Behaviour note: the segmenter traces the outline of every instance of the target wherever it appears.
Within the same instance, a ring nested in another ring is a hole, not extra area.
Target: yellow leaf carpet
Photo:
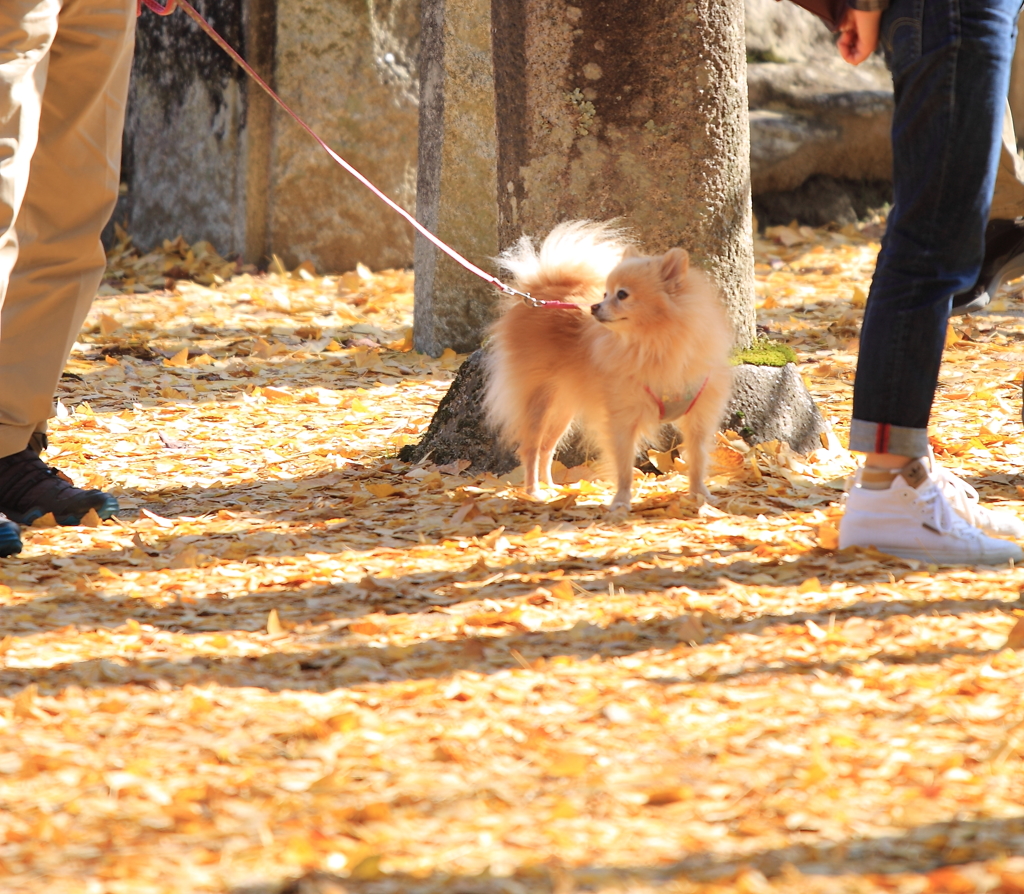
[[[638,474],[633,512],[607,516],[608,485],[589,467],[558,471],[562,482],[537,503],[517,490],[516,480],[396,461],[398,448],[420,437],[462,358],[431,359],[411,352],[412,274],[396,270],[320,276],[308,266],[258,275],[179,239],[143,256],[122,232],[103,288],[62,380],[48,459],[84,485],[112,489],[124,507],[119,519],[66,528],[41,525],[25,531],[26,551],[0,563],[0,889],[6,894],[492,894],[784,892],[1024,892],[1024,663],[1020,569],[939,567],[835,547],[843,482],[856,463],[845,447],[858,328],[881,231],[881,222],[837,231],[776,227],[757,240],[758,320],[772,338],[795,348],[805,380],[836,433],[808,456],[722,434],[709,505],[685,497],[685,473],[674,454],[653,455],[659,475]],[[1020,396],[1024,338],[1019,297],[1009,295],[990,313],[953,322],[935,408],[935,453],[1004,510],[1023,511]]]

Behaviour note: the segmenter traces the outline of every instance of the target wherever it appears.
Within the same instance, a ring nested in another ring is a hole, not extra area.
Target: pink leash
[[[401,216],[434,245],[472,273],[504,293],[521,297],[534,306],[561,306],[581,309],[576,305],[559,302],[545,302],[534,299],[528,294],[518,291],[475,265],[441,240],[425,227],[411,214],[380,190],[373,183],[333,150],[328,145],[298,114],[294,112],[245,60],[203,17],[187,0],[168,0],[162,5],[156,0],[137,0],[137,13],[141,14],[143,6],[159,16],[169,16],[178,6],[216,43],[302,128],[328,153],[333,160],[347,171],[389,207]]]

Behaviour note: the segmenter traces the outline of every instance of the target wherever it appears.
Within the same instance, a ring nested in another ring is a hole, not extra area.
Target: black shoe
[[[56,469],[47,466],[32,448],[27,449],[0,459],[0,511],[12,522],[26,525],[51,512],[59,525],[76,525],[93,509],[101,519],[110,518],[119,508],[116,498],[99,490],[84,490],[76,487]]]
[[[1024,220],[991,220],[985,229],[985,256],[977,282],[971,289],[954,295],[951,315],[957,315],[976,312],[987,306],[1004,283],[1024,275]]]
[[[0,557],[7,557],[21,552],[23,545],[20,536],[19,526],[0,513]]]

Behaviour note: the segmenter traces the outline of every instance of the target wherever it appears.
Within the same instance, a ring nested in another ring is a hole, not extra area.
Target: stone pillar
[[[412,260],[412,229],[334,163],[180,11],[164,19],[143,12],[129,104],[123,178],[129,191],[117,214],[128,219],[129,230],[143,248],[180,233],[190,240],[209,239],[222,254],[241,253],[247,261],[264,265],[273,252],[289,266],[308,260],[322,271],[350,270],[360,261],[374,268],[408,266]],[[207,0],[194,4],[306,120],[342,155],[403,206],[413,208],[415,193],[419,0]]]
[[[419,217],[459,250],[470,249],[474,260],[490,251],[493,207],[497,215],[498,247],[508,246],[523,233],[540,238],[563,220],[621,218],[653,253],[676,245],[685,247],[719,282],[741,345],[753,338],[753,267],[743,0],[657,0],[647,3],[604,0],[424,0]],[[448,331],[457,319],[459,340],[424,336],[416,345],[433,353],[445,346],[464,348],[478,344],[476,285],[454,271],[442,290],[433,253],[417,252],[417,329]],[[492,129],[487,91],[491,77],[497,112]],[[493,35],[490,54],[481,30],[489,16]]]
[[[404,208],[412,211],[415,203],[418,85],[416,70],[420,13],[418,0],[276,0],[275,88],[337,152]],[[321,271],[351,270],[360,261],[373,268],[409,267],[413,252],[412,228],[333,162],[322,149],[278,110],[275,115],[270,181],[269,246],[289,265],[308,259]]]
[[[635,230],[650,252],[677,246],[686,247],[720,284],[740,344],[753,338],[753,259],[749,181],[749,137],[743,0],[655,0],[643,4],[619,0],[493,0],[509,9],[495,27],[495,54],[499,95],[519,98],[516,112],[503,107],[499,118],[511,131],[499,141],[501,173],[508,178],[499,193],[503,245],[522,232],[542,237],[557,222],[574,218],[619,219]]]
[[[422,0],[419,172],[417,192],[417,220],[479,267],[492,268],[491,258],[499,252],[498,213],[495,201],[497,186],[497,144],[496,99],[491,52],[491,4],[477,0]],[[436,356],[448,347],[464,353],[478,347],[484,329],[496,311],[498,292],[439,251],[422,236],[417,236],[415,255],[414,349]]]

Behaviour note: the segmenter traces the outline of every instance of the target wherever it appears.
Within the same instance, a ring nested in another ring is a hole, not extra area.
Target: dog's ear
[[[661,262],[661,275],[664,282],[673,283],[680,281],[687,274],[689,266],[689,253],[680,248],[672,248],[663,255]]]
[[[623,260],[630,258],[640,257],[641,253],[635,245],[630,244],[625,247],[622,257]]]

